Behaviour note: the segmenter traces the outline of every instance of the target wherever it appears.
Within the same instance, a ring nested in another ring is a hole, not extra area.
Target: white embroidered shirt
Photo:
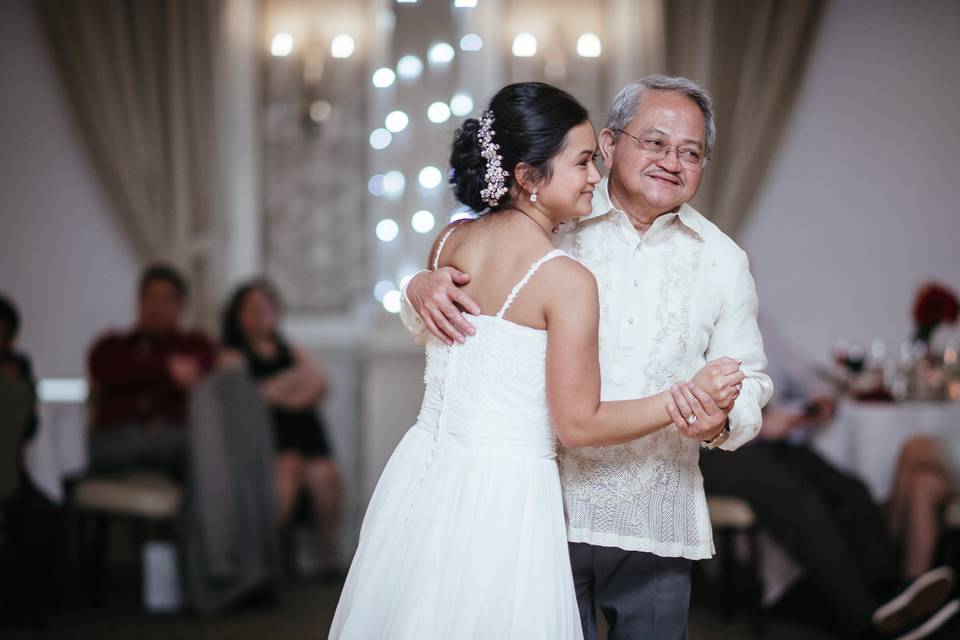
[[[652,395],[681,380],[688,380],[708,361],[725,355],[740,359],[747,377],[730,416],[731,435],[721,448],[732,451],[757,435],[761,424],[761,409],[772,393],[772,383],[764,371],[766,360],[757,321],[758,301],[746,254],[727,236],[689,205],[659,217],[641,237],[625,213],[614,207],[608,195],[608,178],[603,179],[594,193],[593,212],[557,234],[557,245],[593,271],[599,288],[601,392],[602,400],[628,400]],[[624,445],[562,450],[559,457],[569,541],[647,552],[666,557],[707,558],[713,554],[712,534],[699,466],[699,442],[681,436],[674,426]],[[416,334],[424,329],[404,298],[402,316],[407,327]]]

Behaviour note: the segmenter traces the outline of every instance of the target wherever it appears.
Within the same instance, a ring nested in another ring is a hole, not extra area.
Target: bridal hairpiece
[[[501,163],[502,157],[497,152],[499,145],[493,143],[492,139],[495,133],[492,128],[494,117],[492,111],[485,111],[480,119],[480,126],[478,132],[478,137],[481,149],[480,155],[486,162],[485,182],[487,186],[481,192],[481,197],[485,203],[492,207],[496,206],[501,198],[508,190],[505,185],[505,178],[509,176],[508,172],[502,169]]]

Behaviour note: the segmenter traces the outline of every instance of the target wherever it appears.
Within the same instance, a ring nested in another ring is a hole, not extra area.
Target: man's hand
[[[742,381],[746,376],[740,369],[740,361],[732,358],[722,357],[707,363],[690,381],[690,385],[697,387],[709,394],[718,407],[725,413],[729,413],[740,391]]]
[[[463,343],[468,335],[474,335],[475,329],[463,316],[461,308],[474,315],[480,314],[480,307],[459,288],[470,282],[470,276],[452,267],[446,266],[432,272],[423,272],[413,278],[407,285],[406,294],[413,308],[420,317],[429,331],[448,346],[455,342]]]
[[[724,427],[727,421],[727,412],[720,409],[711,396],[697,385],[682,382],[671,386],[670,391],[673,401],[667,405],[667,410],[673,423],[683,436],[700,441],[708,441],[715,437]]]
[[[175,384],[181,388],[186,389],[191,387],[201,378],[201,368],[197,359],[192,356],[184,355],[171,355],[168,360],[168,371]]]

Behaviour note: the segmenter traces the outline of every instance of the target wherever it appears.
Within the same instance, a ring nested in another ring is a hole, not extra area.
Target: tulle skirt
[[[436,442],[431,431],[416,425],[407,432],[385,467],[366,512],[358,545],[332,625],[329,637],[355,640],[506,639],[580,640],[582,636],[567,547],[560,483],[556,461],[501,449],[471,446],[448,436]]]

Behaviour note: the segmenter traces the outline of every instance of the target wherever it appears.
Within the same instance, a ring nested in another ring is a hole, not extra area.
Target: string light
[[[388,114],[385,119],[385,128],[392,133],[397,133],[403,131],[407,126],[409,122],[409,118],[405,112],[397,110]]]
[[[374,296],[377,301],[381,302],[386,294],[390,291],[396,289],[393,282],[389,280],[380,280],[374,287]]]
[[[384,195],[384,176],[381,174],[375,174],[368,179],[368,190],[371,195],[378,197]]]
[[[428,59],[431,64],[440,65],[445,65],[452,61],[455,55],[455,52],[452,46],[445,42],[440,42],[431,46],[428,53]]]
[[[281,32],[272,37],[270,49],[271,53],[274,57],[286,57],[292,52],[294,44],[293,38],[290,33]]]
[[[411,55],[405,55],[398,60],[397,67],[397,73],[401,79],[410,80],[418,78],[422,72],[423,68],[423,63],[417,56]]]
[[[455,116],[465,116],[471,113],[474,107],[474,103],[471,95],[460,93],[453,96],[450,103],[450,109]]]
[[[434,102],[428,107],[427,116],[430,121],[437,124],[445,122],[451,117],[451,108],[444,102]]]
[[[411,219],[411,227],[417,232],[423,234],[430,232],[435,227],[435,217],[432,212],[425,210],[421,210],[414,213]]]
[[[426,166],[419,173],[418,179],[421,186],[427,189],[437,188],[442,180],[442,174],[438,167],[432,166]]]
[[[599,57],[602,52],[602,45],[599,38],[595,33],[587,32],[579,36],[576,47],[578,55],[582,57],[589,58]]]
[[[389,87],[394,83],[396,75],[392,69],[387,68],[380,68],[375,71],[372,77],[372,82],[375,87],[380,88],[385,88]]]
[[[370,146],[376,150],[381,150],[389,146],[392,140],[392,134],[387,130],[383,128],[378,128],[370,134],[369,142]]]
[[[481,50],[483,46],[483,41],[480,36],[474,33],[468,33],[461,38],[460,45],[461,50],[473,52]]]
[[[335,36],[331,44],[331,56],[335,58],[339,58],[343,59],[351,57],[355,50],[355,42],[353,37],[347,34],[340,34]]]
[[[402,294],[399,290],[393,289],[385,294],[382,301],[382,305],[387,312],[394,314],[399,313],[401,309],[401,304]]]
[[[512,47],[512,52],[515,57],[533,57],[537,52],[538,44],[536,38],[530,33],[523,32],[517,35],[514,40]]]
[[[393,198],[402,195],[405,189],[405,177],[400,171],[392,170],[383,175],[383,191],[385,196]]]
[[[391,242],[399,235],[399,225],[393,220],[388,218],[381,220],[376,226],[375,231],[377,238],[383,242]]]

